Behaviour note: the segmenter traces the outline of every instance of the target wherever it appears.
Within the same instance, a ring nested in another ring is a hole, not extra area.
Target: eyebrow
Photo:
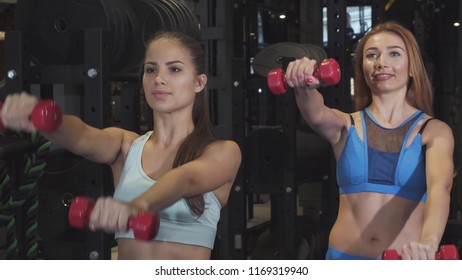
[[[169,61],[164,64],[169,65],[170,65],[178,63],[183,64],[184,64],[184,63],[178,60],[174,61]],[[145,65],[158,65],[158,63],[156,62],[149,61],[145,62]]]
[[[404,51],[404,49],[402,47],[398,46],[390,46],[386,47],[387,50],[392,49],[396,49],[396,48],[400,49]],[[366,51],[371,50],[378,50],[378,48],[376,47],[371,47],[367,49],[366,50]]]

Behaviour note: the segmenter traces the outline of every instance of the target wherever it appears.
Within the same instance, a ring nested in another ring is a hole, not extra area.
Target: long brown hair
[[[364,48],[367,41],[373,36],[379,33],[386,32],[392,33],[400,37],[404,41],[409,59],[409,72],[411,76],[408,83],[406,96],[406,100],[410,105],[419,109],[431,116],[432,114],[433,88],[427,74],[418,44],[413,34],[403,26],[396,22],[392,21],[388,21],[377,25],[363,37],[357,46],[355,53],[356,64],[355,65],[355,104],[357,110],[361,110],[370,105],[372,101],[371,89],[367,86],[363,70],[363,66]]]
[[[213,133],[213,129],[209,113],[209,99],[205,86],[202,92],[196,93],[193,106],[192,115],[194,126],[194,130],[184,139],[177,152],[172,168],[178,167],[199,157],[203,152],[206,146],[216,139]],[[180,32],[172,31],[163,31],[158,33],[146,44],[148,46],[155,41],[161,39],[166,39],[176,41],[183,47],[188,50],[195,67],[196,75],[205,74],[205,55],[203,47],[199,42],[188,35]],[[199,215],[203,213],[205,206],[204,196],[201,194],[186,199],[188,206],[194,214]]]

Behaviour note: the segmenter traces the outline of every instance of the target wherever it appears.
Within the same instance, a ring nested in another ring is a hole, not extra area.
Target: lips
[[[393,75],[384,73],[379,73],[381,74],[375,74],[371,77],[373,77],[373,79],[378,80],[386,80],[390,79]]]
[[[153,92],[153,95],[157,98],[162,98],[170,94],[169,92],[160,90],[157,90]]]

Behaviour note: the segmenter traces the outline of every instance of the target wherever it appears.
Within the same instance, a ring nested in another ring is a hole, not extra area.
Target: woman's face
[[[204,88],[206,81],[206,75],[197,75],[195,69],[189,50],[181,46],[177,41],[170,39],[160,39],[151,43],[148,47],[145,58],[143,80],[143,87],[147,102],[155,112],[170,113],[184,109],[191,111],[194,102],[195,94]]]
[[[383,32],[372,36],[368,40],[365,45],[363,53],[363,71],[365,76],[366,84],[370,87],[372,94],[380,94],[398,92],[406,92],[407,88],[408,80],[410,76],[409,69],[409,60],[405,44],[401,38],[395,34],[390,32]]]

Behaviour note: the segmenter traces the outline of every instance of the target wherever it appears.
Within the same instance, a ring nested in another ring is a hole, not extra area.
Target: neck
[[[369,111],[380,124],[384,127],[391,128],[395,127],[399,125],[417,111],[417,109],[411,106],[405,102],[395,103],[396,104],[390,103],[373,102],[369,107]]]
[[[194,126],[193,122],[191,118],[187,119],[183,119],[167,117],[158,117],[154,116],[154,131],[152,139],[153,141],[166,147],[168,146],[175,145],[175,146],[180,143],[194,130]]]

